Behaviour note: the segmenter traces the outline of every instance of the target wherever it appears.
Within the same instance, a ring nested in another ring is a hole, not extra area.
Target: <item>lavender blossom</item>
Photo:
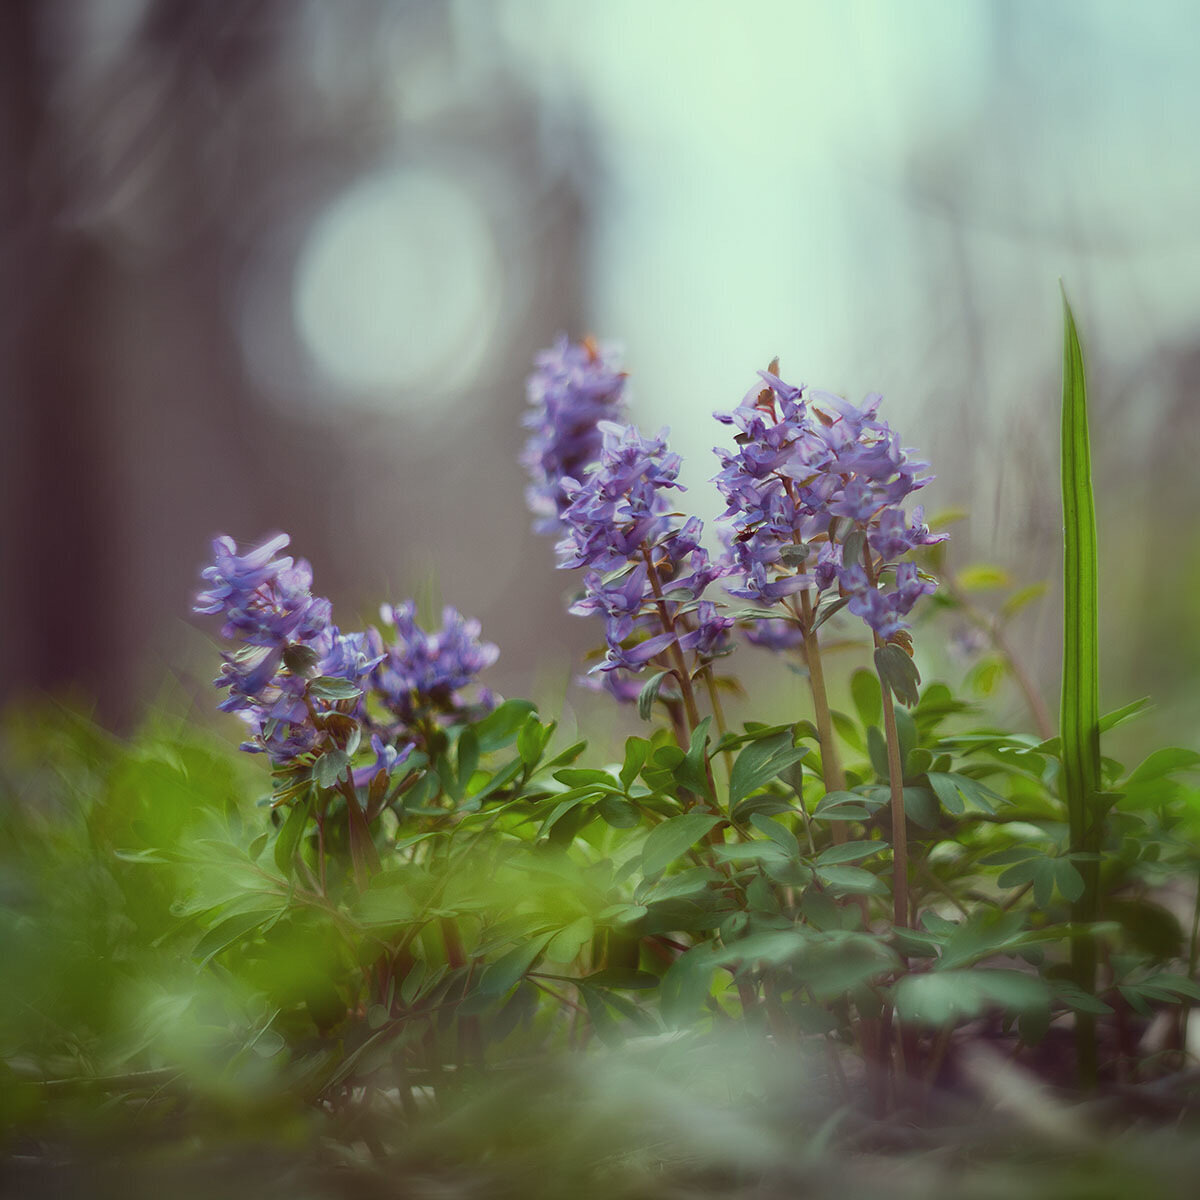
[[[526,384],[531,408],[522,421],[532,431],[520,459],[532,477],[526,497],[535,517],[535,529],[542,533],[562,533],[561,516],[568,502],[562,490],[562,480],[582,478],[589,464],[599,457],[602,441],[599,422],[622,416],[625,375],[619,371],[616,350],[599,346],[590,338],[573,345],[562,335],[552,349],[541,352],[535,359],[536,368]]]
[[[881,398],[873,394],[859,407],[839,397],[786,384],[773,370],[759,373],[765,387],[754,387],[732,414],[716,414],[718,420],[738,428],[737,449],[715,448],[722,469],[714,480],[728,503],[723,518],[731,523],[726,560],[728,570],[740,576],[730,594],[768,606],[809,588],[820,594],[837,586],[852,613],[860,617],[882,638],[892,637],[905,627],[903,619],[920,595],[933,591],[934,583],[919,576],[913,563],[896,564],[910,549],[944,540],[945,535],[930,535],[918,506],[909,525],[900,506],[907,496],[930,481],[925,464],[911,460],[893,430],[876,416]],[[843,562],[843,549],[850,530],[861,530],[872,557],[870,579],[864,562]],[[795,634],[759,629],[754,638],[760,644],[786,645]],[[881,577],[895,568],[895,588],[880,591]]]
[[[233,539],[223,534],[213,541],[214,562],[201,573],[209,586],[196,597],[195,611],[223,617],[222,635],[243,643],[238,650],[224,653],[221,673],[215,683],[229,693],[218,708],[238,715],[251,730],[243,749],[268,753],[275,763],[285,763],[319,746],[326,736],[316,720],[331,709],[331,702],[310,694],[309,682],[325,675],[357,685],[373,667],[361,634],[343,635],[331,622],[330,602],[311,593],[312,573],[307,561],[275,556],[290,540],[281,533],[240,555]]]
[[[379,655],[372,676],[372,690],[403,726],[413,726],[427,718],[458,719],[470,712],[488,711],[493,705],[491,693],[483,690],[472,707],[461,694],[481,671],[495,662],[500,652],[495,645],[480,641],[480,622],[467,619],[450,606],[444,608],[442,629],[429,634],[416,623],[415,606],[411,601],[398,605],[383,604],[381,618],[396,631],[394,641],[386,647],[377,631],[371,631],[372,645]]]
[[[734,622],[702,598],[705,588],[722,573],[699,543],[703,524],[694,517],[681,523],[668,506],[667,493],[683,488],[676,482],[681,460],[667,449],[665,429],[653,438],[644,438],[636,428],[605,421],[598,425],[604,439],[598,461],[583,480],[565,479],[562,486],[567,503],[561,516],[567,531],[557,546],[560,568],[586,568],[583,596],[570,608],[575,615],[599,614],[605,617],[606,657],[594,670],[604,673],[608,689],[621,699],[637,694],[626,678],[642,670],[647,662],[676,648],[679,653],[690,652],[702,663],[725,651],[728,630]]]
[[[660,538],[671,529],[664,491],[683,488],[676,481],[680,465],[679,456],[666,450],[666,428],[653,439],[643,438],[636,428],[602,420],[598,427],[604,439],[598,463],[582,482],[565,477],[561,484],[567,503],[561,516],[567,532],[557,545],[560,567],[591,567],[606,571],[640,553],[643,546]]]

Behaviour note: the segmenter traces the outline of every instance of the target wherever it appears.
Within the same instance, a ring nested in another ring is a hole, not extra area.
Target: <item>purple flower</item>
[[[409,742],[400,747],[384,742],[377,733],[371,736],[371,746],[376,755],[375,763],[352,770],[352,779],[355,787],[369,786],[375,778],[381,774],[389,776],[410,757],[415,747],[414,743]]]
[[[763,619],[753,622],[745,628],[745,636],[750,643],[772,651],[783,651],[790,650],[803,646],[804,642],[803,632],[799,624],[793,620],[783,619]]]
[[[667,451],[665,429],[655,438],[643,438],[635,426],[622,426],[606,421],[598,425],[604,439],[599,461],[583,481],[564,479],[563,487],[567,502],[561,516],[566,532],[557,547],[560,568],[585,566],[608,572],[639,553],[643,545],[656,541],[671,529],[664,491],[683,488],[676,481],[680,463],[679,456]]]
[[[261,646],[280,646],[289,641],[304,641],[318,636],[330,622],[330,602],[311,594],[312,574],[307,561],[273,557],[277,551],[288,545],[289,537],[280,533],[243,555],[238,555],[235,541],[224,534],[213,540],[214,563],[201,572],[210,587],[197,596],[193,611],[224,616],[222,636]]]
[[[276,765],[286,764],[307,753],[319,751],[331,738],[324,719],[336,709],[343,717],[362,723],[366,718],[359,701],[354,712],[345,711],[349,701],[329,700],[311,685],[322,677],[341,679],[360,688],[381,659],[364,633],[342,633],[332,624],[329,601],[311,594],[312,572],[306,561],[275,555],[289,543],[282,533],[240,555],[233,539],[222,535],[213,542],[214,562],[201,573],[208,586],[196,599],[196,611],[224,617],[222,635],[242,643],[237,649],[223,653],[223,664],[216,685],[229,693],[217,707],[236,714],[250,729],[243,750],[267,753]]]
[[[385,647],[379,634],[373,631],[372,648],[378,655],[372,676],[372,688],[388,709],[406,726],[429,716],[456,717],[466,713],[466,704],[458,693],[472,683],[481,671],[495,662],[500,652],[494,644],[480,642],[480,622],[466,619],[449,605],[444,609],[442,629],[435,633],[425,632],[416,622],[414,604],[410,601],[397,606],[386,604],[380,609],[384,622],[394,627],[395,639]],[[491,708],[490,694],[481,698],[475,708]]]
[[[715,416],[739,430],[736,450],[715,449],[722,469],[714,480],[728,503],[723,518],[732,524],[725,557],[729,573],[740,576],[730,593],[764,605],[784,600],[803,589],[815,589],[817,595],[835,586],[850,599],[847,607],[884,638],[898,633],[915,600],[936,586],[914,572],[897,573],[897,587],[891,594],[878,591],[859,562],[842,563],[842,545],[851,530],[862,531],[873,556],[874,580],[912,548],[941,541],[945,535],[930,535],[918,506],[909,526],[899,505],[912,492],[929,482],[924,463],[912,461],[893,430],[877,416],[881,398],[872,394],[860,407],[834,395],[788,385],[772,371],[759,373],[765,386],[752,389],[734,412]],[[791,634],[761,633],[755,640],[762,644],[786,642]]]
[[[531,409],[522,422],[532,431],[520,458],[532,478],[526,496],[539,533],[562,533],[560,519],[567,500],[562,488],[563,479],[581,479],[600,454],[603,436],[598,429],[600,421],[622,416],[625,375],[619,371],[617,352],[609,347],[600,347],[590,338],[573,345],[562,335],[553,348],[536,355],[536,368],[526,384]]]
[[[564,533],[557,547],[560,568],[586,568],[583,595],[570,606],[572,614],[604,616],[607,655],[596,668],[608,690],[621,699],[635,698],[638,689],[630,680],[648,661],[673,650],[691,653],[700,663],[724,652],[732,619],[723,617],[712,603],[701,600],[706,586],[725,572],[723,564],[714,563],[701,545],[702,523],[695,517],[680,522],[668,503],[667,493],[679,490],[680,457],[667,449],[665,428],[656,437],[644,437],[636,427],[601,419],[595,428],[603,439],[596,459],[581,476],[562,478],[560,520]]]

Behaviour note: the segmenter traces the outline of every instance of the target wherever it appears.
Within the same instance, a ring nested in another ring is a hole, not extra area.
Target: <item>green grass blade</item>
[[[1064,623],[1061,707],[1062,786],[1068,814],[1071,850],[1098,852],[1102,842],[1096,798],[1100,788],[1098,624],[1098,552],[1087,415],[1087,394],[1083,359],[1073,315],[1064,291],[1064,338],[1061,461],[1064,532]],[[1080,864],[1084,880],[1083,894],[1072,906],[1072,919],[1079,922],[1095,921],[1098,909],[1099,863],[1088,860]],[[1072,966],[1077,984],[1088,993],[1095,991],[1096,951],[1091,939],[1075,938],[1072,942]],[[1078,1020],[1080,1082],[1094,1084],[1096,1071],[1094,1017]]]

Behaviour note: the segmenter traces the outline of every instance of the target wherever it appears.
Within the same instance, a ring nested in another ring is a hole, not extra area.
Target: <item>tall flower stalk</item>
[[[557,545],[560,568],[584,568],[584,594],[570,609],[575,615],[599,614],[605,618],[606,655],[594,672],[615,680],[617,693],[652,660],[665,661],[678,686],[687,722],[679,737],[684,749],[701,721],[693,681],[727,646],[728,631],[735,622],[704,597],[705,590],[721,573],[700,543],[702,524],[696,517],[682,521],[667,503],[667,493],[678,489],[679,456],[668,451],[664,431],[654,438],[644,438],[635,427],[601,421],[602,446],[599,458],[583,480],[565,479],[562,486],[567,500],[561,519],[567,532]]]
[[[382,617],[395,631],[389,643],[376,628],[344,634],[333,624],[330,602],[311,593],[312,573],[307,561],[279,555],[290,539],[281,533],[242,553],[227,534],[213,540],[213,562],[201,572],[207,586],[197,597],[194,611],[222,617],[222,636],[240,645],[225,653],[217,686],[229,692],[218,707],[237,714],[250,729],[242,749],[268,755],[277,778],[276,804],[296,804],[316,785],[321,794],[316,817],[323,845],[327,804],[334,793],[344,798],[350,850],[359,888],[380,865],[370,826],[385,805],[392,779],[402,775],[414,750],[428,751],[441,725],[473,719],[491,709],[494,700],[485,688],[473,701],[465,691],[498,654],[496,647],[479,641],[480,626],[447,607],[440,632],[427,634],[416,624],[414,605],[383,606]],[[368,745],[375,761],[362,761]]]
[[[667,706],[679,743],[686,748],[700,720],[694,681],[703,675],[719,725],[723,723],[709,664],[727,648],[727,632],[732,625],[702,593],[719,573],[700,544],[701,521],[678,521],[664,495],[676,489],[680,458],[666,449],[665,432],[649,440],[623,421],[625,375],[619,371],[616,352],[588,338],[575,345],[561,337],[554,347],[539,354],[527,388],[531,407],[523,422],[532,431],[520,457],[531,477],[527,497],[538,531],[558,534],[559,567],[585,570],[583,594],[570,608],[575,615],[600,615],[605,621],[606,656],[590,677],[622,701],[641,698],[639,677],[649,663],[674,679],[677,691],[655,693]]]
[[[943,541],[946,536],[930,534],[919,505],[908,520],[901,505],[906,497],[930,481],[925,464],[910,459],[893,430],[876,416],[881,398],[873,394],[859,407],[837,396],[790,385],[779,376],[777,359],[732,413],[715,413],[717,419],[736,428],[736,449],[715,448],[722,469],[714,480],[727,502],[729,571],[738,578],[730,594],[781,611],[768,631],[760,621],[751,638],[779,647],[792,644],[806,660],[827,791],[846,786],[837,753],[817,630],[826,618],[843,606],[867,623],[878,651],[892,645],[911,657],[911,642],[904,619],[918,599],[937,585],[902,557],[914,548]],[[902,771],[891,693],[904,671],[886,654],[881,671],[892,802],[896,924],[907,924],[906,855]]]

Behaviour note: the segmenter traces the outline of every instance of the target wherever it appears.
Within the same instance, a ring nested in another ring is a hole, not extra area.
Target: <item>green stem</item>
[[[728,731],[728,727],[723,708],[713,674],[713,669],[710,661],[705,668],[703,673],[706,689],[710,702],[719,738],[723,738]],[[722,753],[726,768],[726,774],[731,780],[734,760],[732,749],[726,748]]]
[[[674,671],[678,678],[687,718],[689,736],[698,727],[700,720],[691,678],[677,638],[669,648]],[[649,546],[643,545],[642,552],[648,571],[648,578],[655,596],[655,603],[664,632],[674,635],[676,631],[672,617],[668,609],[661,583]],[[690,746],[685,742],[681,747],[686,751]]]
[[[896,926],[906,928],[910,926],[908,894],[908,856],[907,833],[903,788],[903,772],[892,692],[886,679],[879,673],[886,742],[892,821],[893,869],[893,921]],[[864,545],[862,558],[869,584],[873,589],[877,583],[877,575],[869,546]],[[887,644],[877,632],[873,637],[876,650]]]
[[[881,676],[882,697],[891,800],[893,857],[893,921],[896,926],[909,928],[908,887],[908,854],[906,821],[903,790],[903,773],[893,701],[888,683]],[[882,639],[876,637],[877,646],[884,645]]]
[[[845,777],[836,744],[818,636],[813,627],[814,615],[807,589],[799,595],[804,636],[804,653],[807,664],[818,733],[821,744],[823,778],[827,791],[845,790]]]
[[[821,751],[822,778],[827,792],[845,790],[845,776],[836,744],[818,636],[813,627],[814,614],[807,588],[800,593],[800,616],[804,638],[803,648]],[[836,845],[847,841],[848,832],[843,822],[833,822],[832,838]]]

